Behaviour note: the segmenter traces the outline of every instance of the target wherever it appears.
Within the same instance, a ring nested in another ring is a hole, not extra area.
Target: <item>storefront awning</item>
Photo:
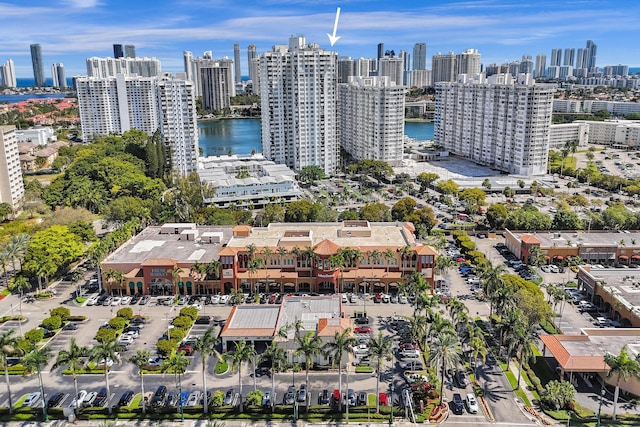
[[[635,259],[640,259],[640,255],[634,255],[630,258]]]
[[[553,259],[558,260],[563,260],[563,256],[559,255],[557,255],[553,257],[555,258]]]
[[[620,255],[618,258],[622,260],[627,260],[628,258],[628,256],[624,255]]]

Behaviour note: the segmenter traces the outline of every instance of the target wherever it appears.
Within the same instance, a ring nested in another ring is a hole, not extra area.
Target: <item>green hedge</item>
[[[374,371],[373,367],[367,366],[357,366],[355,369],[355,373],[373,373]]]

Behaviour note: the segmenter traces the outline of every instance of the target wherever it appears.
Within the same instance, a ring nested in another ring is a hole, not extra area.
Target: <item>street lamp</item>
[[[601,381],[600,399],[597,417],[597,422],[596,427],[600,427],[601,425],[601,411],[603,400],[605,394],[604,383],[604,378],[602,378]]]
[[[395,390],[395,387],[393,382],[391,382],[390,387],[390,395],[388,401],[391,407],[390,415],[389,424],[390,427],[393,425],[394,419],[393,409],[394,399],[393,395]]]

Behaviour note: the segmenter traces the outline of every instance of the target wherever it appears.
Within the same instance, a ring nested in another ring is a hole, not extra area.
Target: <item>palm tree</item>
[[[234,351],[227,354],[226,357],[230,358],[231,362],[232,370],[238,369],[238,380],[239,392],[242,397],[242,365],[243,363],[251,361],[255,355],[255,350],[253,346],[249,344],[244,340],[242,340],[236,343]]]
[[[271,391],[271,395],[275,397],[275,372],[281,370],[281,366],[287,362],[287,356],[286,352],[276,341],[272,341],[267,347],[265,351],[260,355],[260,361],[270,361],[271,365],[271,376],[272,382]]]
[[[494,266],[492,262],[489,259],[483,268],[480,276],[484,283],[484,291],[490,301],[490,320],[493,315],[493,296],[496,291],[504,286],[504,282],[501,276],[506,272],[506,268],[504,264],[498,264]]]
[[[78,346],[75,338],[71,338],[68,350],[61,350],[58,354],[52,369],[55,369],[60,366],[66,365],[71,372],[74,383],[74,391],[77,399],[78,394],[78,387],[76,370],[84,365],[85,361],[83,360],[89,355],[90,351],[88,347]],[[76,408],[79,408],[79,402],[76,402]]]
[[[173,286],[173,292],[175,296],[178,292],[178,288],[179,284],[181,280],[181,274],[183,273],[183,269],[179,267],[175,267],[175,268],[169,270],[170,276],[171,274],[171,279]]]
[[[206,362],[208,357],[215,354],[219,357],[216,347],[220,341],[214,334],[214,328],[208,328],[204,334],[196,339],[194,350],[200,353],[202,364],[202,370],[203,390],[205,398],[204,401],[204,414],[208,413],[207,385],[206,384]]]
[[[486,359],[488,354],[488,350],[486,346],[486,340],[480,336],[474,335],[470,340],[468,344],[470,351],[472,357],[474,362],[474,376],[477,382],[477,375],[478,359],[482,360],[482,364],[486,363]]]
[[[455,261],[450,256],[441,255],[436,258],[434,268],[434,273],[442,276],[446,276],[449,270],[451,270],[455,265]]]
[[[389,276],[390,262],[395,259],[395,255],[393,251],[389,248],[387,248],[382,254],[385,260],[386,268],[387,284],[389,280]]]
[[[460,325],[464,322],[461,322],[466,316],[469,310],[465,304],[456,297],[448,301],[446,305],[453,324],[458,332],[460,329]]]
[[[280,271],[280,290],[282,290],[283,282],[283,272],[284,268],[283,259],[288,253],[287,249],[281,246],[277,248],[278,258],[278,259]]]
[[[439,366],[441,370],[440,401],[438,405],[442,406],[444,385],[444,377],[445,373],[448,369],[457,365],[461,362],[461,351],[458,338],[454,333],[441,333],[432,340],[429,350],[428,360],[434,366]]]
[[[340,252],[329,257],[329,262],[332,269],[339,269],[339,277],[342,277],[343,272],[346,267],[346,263],[344,258]],[[343,287],[339,285],[340,281],[339,279],[337,289],[334,290],[336,293],[344,291]]]
[[[357,339],[352,334],[351,328],[347,328],[341,332],[336,331],[334,337],[333,341],[329,341],[325,343],[322,349],[326,357],[330,357],[334,366],[337,360],[339,372],[339,389],[342,396],[342,362],[344,354],[353,353],[353,348],[357,343]]]
[[[610,368],[606,378],[616,377],[616,385],[614,395],[614,401],[612,419],[616,421],[616,411],[619,394],[620,381],[628,381],[630,377],[640,378],[640,366],[639,362],[628,354],[628,350],[625,344],[621,349],[618,356],[608,353],[605,356],[605,362]]]
[[[152,354],[151,351],[147,350],[138,349],[135,355],[131,356],[128,361],[136,366],[138,370],[141,382],[141,395],[142,413],[145,414],[146,412],[146,406],[144,396],[145,396],[144,385],[144,376],[143,369],[149,364],[149,360]]]
[[[6,332],[5,332],[0,335],[0,364],[4,371],[5,381],[7,386],[9,410],[10,415],[13,413],[12,393],[11,393],[9,377],[7,366],[7,356],[14,355],[21,350],[17,345],[17,338],[13,336],[16,330],[12,329]]]
[[[107,392],[107,396],[110,396],[109,373],[110,369],[107,362],[110,360],[114,363],[120,364],[121,360],[118,351],[118,345],[115,339],[111,339],[103,342],[95,346],[91,351],[90,359],[94,362],[100,362],[104,360],[104,376]],[[108,409],[110,415],[112,412],[112,408],[109,404]]]
[[[33,349],[22,358],[22,364],[25,368],[25,374],[31,374],[35,371],[37,374],[40,392],[43,403],[43,410],[44,420],[48,422],[47,405],[44,401],[45,397],[45,392],[42,377],[42,369],[48,364],[50,359],[52,356],[52,349],[49,347],[43,347],[38,349]]]
[[[214,280],[218,280],[220,277],[220,269],[222,265],[221,261],[219,260],[213,260],[206,264],[204,271],[205,270],[206,277],[209,277]]]
[[[376,365],[376,413],[379,413],[379,400],[377,396],[379,396],[379,385],[381,373],[381,368],[382,364],[385,359],[390,359],[392,354],[392,341],[379,332],[377,336],[371,336],[368,343],[369,347],[369,356],[374,360]]]
[[[173,373],[177,381],[177,386],[180,394],[182,393],[181,380],[181,376],[186,370],[190,363],[190,360],[185,356],[184,352],[180,351],[179,352],[175,352],[167,359],[162,362],[160,371],[163,373]],[[183,406],[179,401],[179,406],[182,418],[184,419]],[[206,401],[206,394],[205,399]]]
[[[305,380],[308,390],[308,377],[310,368],[313,363],[313,357],[321,353],[322,341],[315,331],[309,331],[303,336],[298,335],[297,340],[298,348],[294,351],[294,355],[299,356],[304,356],[305,360],[306,375]]]
[[[5,250],[8,255],[14,271],[18,270],[16,269],[16,261],[21,264],[29,244],[30,234],[23,233],[13,237],[6,245]]]
[[[267,284],[269,281],[269,276],[268,278],[269,271],[268,271],[270,260],[271,262],[271,257],[273,254],[273,250],[268,247],[264,247],[262,251],[263,257],[262,262],[262,266],[265,270],[265,274],[266,282]]]
[[[20,274],[11,278],[9,282],[9,289],[13,291],[18,291],[20,294],[21,299],[25,290],[31,290],[32,286],[27,277],[21,274]]]

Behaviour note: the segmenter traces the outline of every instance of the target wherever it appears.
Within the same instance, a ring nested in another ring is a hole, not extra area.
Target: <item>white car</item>
[[[88,407],[92,406],[95,401],[97,397],[97,392],[93,391],[88,393],[87,393],[83,401],[82,402],[82,406],[84,407]]]
[[[133,343],[134,339],[132,336],[128,335],[121,335],[118,340],[120,344],[127,346]]]
[[[98,301],[98,297],[96,296],[92,297],[91,297],[86,300],[86,305],[88,306],[92,306],[96,305]]]
[[[122,300],[120,297],[113,297],[111,301],[111,306],[116,306],[120,305],[120,304]]]
[[[139,333],[135,331],[127,331],[129,332],[125,332],[122,336],[128,336],[134,339],[137,339],[139,337]]]
[[[220,295],[212,295],[211,298],[211,304],[219,304],[220,302]]]
[[[382,302],[385,303],[389,303],[390,301],[390,295],[388,294],[383,294],[382,297]]]
[[[230,295],[221,295],[220,297],[219,304],[228,304],[228,303],[230,299]]]
[[[406,296],[404,295],[400,295],[399,298],[399,303],[402,304],[407,304],[408,302],[408,300]]]
[[[467,407],[467,411],[470,413],[474,414],[478,413],[478,409],[479,410],[477,401],[473,393],[468,393],[466,396],[465,402]]]
[[[114,362],[113,361],[111,358],[107,358],[106,361],[106,366],[108,367],[112,367]],[[101,367],[105,366],[105,359],[101,359],[96,365],[96,366]]]
[[[131,300],[131,297],[129,296],[123,296],[121,300],[121,305],[126,305],[130,304]]]
[[[69,408],[75,408],[83,405],[82,404],[82,403],[85,398],[87,394],[87,390],[81,390],[80,392],[79,390],[77,397],[73,399],[69,406]]]
[[[198,303],[191,304],[191,307],[193,307],[197,309],[198,310],[202,310],[203,308],[203,306],[199,303]]]
[[[365,354],[365,355],[369,353],[369,348],[367,344],[360,344],[354,347],[353,348],[353,353],[356,355],[361,354]]]
[[[30,407],[36,404],[40,401],[40,396],[41,396],[40,392],[33,392],[32,394],[31,392],[23,402],[23,407]]]

